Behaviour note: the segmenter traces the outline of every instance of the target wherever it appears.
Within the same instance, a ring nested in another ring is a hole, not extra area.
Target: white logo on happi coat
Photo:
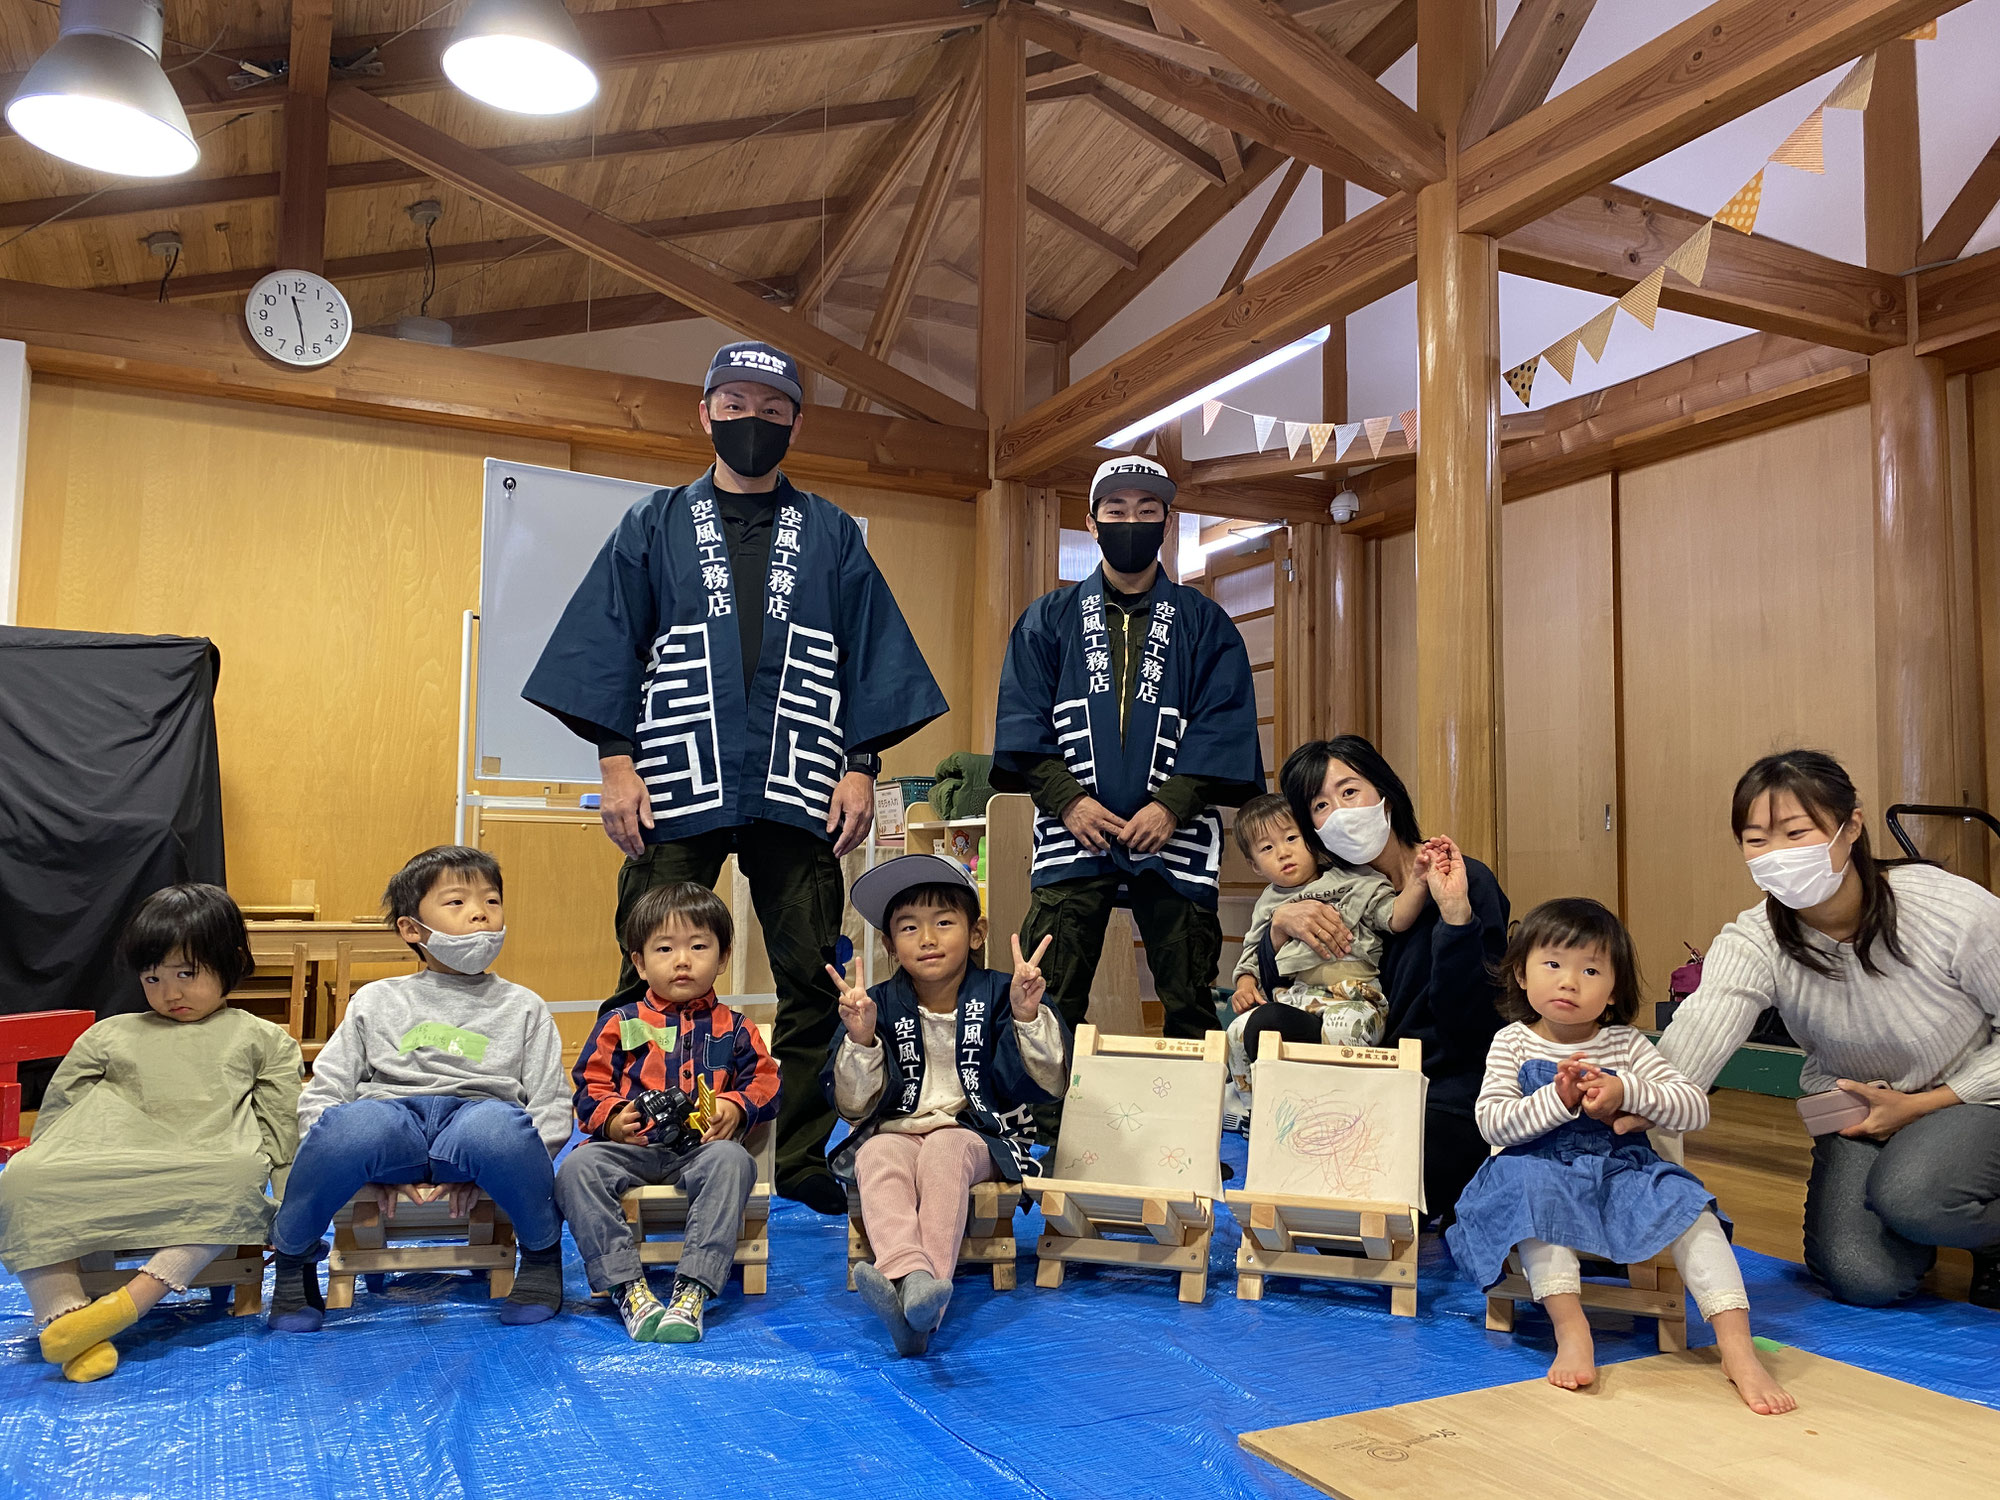
[[[775,705],[771,757],[765,792],[767,800],[793,805],[821,818],[827,815],[832,792],[844,768],[844,736],[840,721],[842,696],[838,689],[839,650],[832,634],[793,622],[788,625],[783,666]]]
[[[643,688],[641,714],[635,733],[641,754],[634,764],[647,785],[656,817],[679,818],[720,806],[724,800],[706,624],[673,626],[656,639]]]

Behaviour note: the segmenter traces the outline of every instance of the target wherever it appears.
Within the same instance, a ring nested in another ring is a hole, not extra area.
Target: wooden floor
[[[1704,1180],[1736,1227],[1735,1243],[1744,1248],[1796,1262],[1803,1260],[1802,1230],[1805,1187],[1810,1168],[1811,1141],[1791,1100],[1732,1090],[1720,1090],[1713,1095],[1711,1127],[1687,1139],[1688,1166]],[[1967,1297],[1971,1262],[1966,1252],[1946,1249],[1926,1285],[1937,1294],[1961,1301]]]

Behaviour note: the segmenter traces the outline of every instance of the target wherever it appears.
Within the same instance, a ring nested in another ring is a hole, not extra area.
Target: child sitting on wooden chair
[[[1237,1014],[1225,1032],[1231,1083],[1224,1110],[1233,1128],[1246,1128],[1251,1099],[1250,1064],[1244,1033],[1257,1006],[1269,1000],[1287,1004],[1320,1017],[1324,1044],[1374,1047],[1383,1039],[1388,1006],[1379,986],[1379,967],[1387,933],[1407,930],[1422,912],[1427,890],[1424,880],[1412,878],[1400,895],[1372,868],[1331,862],[1309,844],[1284,796],[1264,793],[1239,808],[1234,825],[1238,846],[1267,885],[1254,907],[1236,970],[1232,1007]],[[1275,978],[1288,982],[1265,994],[1259,954],[1277,908],[1301,898],[1335,905],[1354,936],[1346,958],[1325,961],[1304,941],[1290,940],[1275,952]]]
[[[885,1323],[900,1356],[922,1355],[945,1314],[974,1183],[1039,1174],[1030,1106],[1058,1100],[1067,1084],[1069,1035],[1054,1007],[1041,1004],[1046,985],[1038,965],[1052,937],[1025,958],[1014,935],[1012,976],[971,965],[972,950],[986,940],[977,887],[962,866],[934,854],[908,854],[880,864],[853,883],[854,908],[880,932],[899,969],[891,979],[865,990],[828,965],[840,993],[841,1027],[834,1040],[822,1084],[852,1131],[831,1160],[836,1175],[855,1186],[875,1263],[854,1266],[855,1285],[867,1306]]]
[[[114,1372],[119,1359],[110,1338],[135,1322],[170,1290],[184,1290],[230,1244],[262,1245],[274,1212],[265,1184],[290,1161],[296,1148],[301,1049],[280,1027],[227,1004],[227,994],[253,967],[243,915],[225,890],[187,883],[158,890],[141,905],[122,936],[122,957],[137,972],[148,1010],[101,1019],[78,1038],[47,1087],[32,1143],[0,1172],[0,1260],[20,1275],[39,1325],[42,1355],[73,1381],[94,1381]],[[128,1284],[90,1302],[84,1294],[78,1258],[97,1252],[163,1245]]]
[[[1709,1122],[1708,1098],[1630,1025],[1641,999],[1633,946],[1619,918],[1593,899],[1564,898],[1540,904],[1517,924],[1502,960],[1502,1013],[1510,1022],[1493,1040],[1475,1114],[1481,1133],[1495,1148],[1463,1193],[1445,1239],[1460,1270],[1486,1288],[1500,1281],[1510,1252],[1517,1250],[1532,1294],[1549,1314],[1558,1342],[1548,1382],[1574,1391],[1596,1380],[1593,1342],[1582,1301],[1579,1254],[1627,1266],[1647,1261],[1666,1249],[1715,1334],[1723,1368],[1746,1404],[1761,1415],[1789,1412],[1797,1403],[1764,1368],[1751,1338],[1745,1285],[1706,1188],[1693,1174],[1660,1158],[1646,1141],[1647,1129],[1695,1130]]]
[[[271,1234],[277,1269],[267,1325],[285,1333],[319,1330],[325,1306],[315,1262],[331,1220],[365,1186],[372,1186],[387,1217],[399,1196],[423,1204],[447,1197],[453,1217],[464,1217],[482,1189],[511,1220],[520,1246],[520,1267],[500,1315],[506,1325],[534,1324],[554,1316],[562,1306],[561,1225],[554,1202],[552,1160],[572,1134],[558,1031],[546,1005],[534,992],[490,973],[504,938],[502,876],[491,854],[466,846],[436,846],[413,857],[389,882],[383,902],[400,935],[425,962],[416,973],[375,980],[356,991],[345,1015],[319,1056],[299,1104],[300,1153]]]
[[[643,999],[613,1008],[600,1018],[575,1065],[575,1114],[591,1138],[570,1153],[557,1180],[557,1195],[594,1292],[610,1292],[630,1337],[640,1342],[687,1343],[701,1340],[705,1306],[727,1283],[756,1175],[755,1161],[739,1139],[753,1126],[777,1118],[780,1072],[754,1023],[715,999],[714,981],[734,942],[729,908],[706,885],[684,882],[653,887],[630,911],[621,936],[635,970],[649,985]],[[678,1184],[690,1198],[685,1238],[669,1303],[663,1306],[650,1289],[621,1199],[636,1186]],[[670,1088],[695,1101],[704,1086],[713,1090],[711,1112],[697,1142],[690,1138],[684,1102],[678,1119],[659,1119],[650,1108]]]

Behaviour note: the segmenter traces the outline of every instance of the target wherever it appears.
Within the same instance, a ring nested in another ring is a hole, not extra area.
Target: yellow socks
[[[121,1287],[82,1308],[55,1319],[40,1333],[40,1346],[45,1361],[66,1365],[99,1344],[104,1343],[137,1321],[139,1313],[127,1289]],[[98,1378],[111,1372],[108,1368],[89,1378]]]
[[[63,1375],[72,1382],[86,1383],[102,1379],[115,1371],[119,1361],[116,1348],[106,1340],[93,1345],[62,1365]]]

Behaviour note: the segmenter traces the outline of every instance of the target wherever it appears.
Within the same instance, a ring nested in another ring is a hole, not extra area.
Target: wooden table
[[[280,920],[247,923],[251,955],[260,969],[289,971],[291,977],[286,1029],[312,1056],[343,1018],[352,990],[352,967],[357,964],[408,964],[414,962],[414,953],[393,928],[382,923]],[[332,965],[331,1010],[324,1030],[319,1029],[320,966]]]

